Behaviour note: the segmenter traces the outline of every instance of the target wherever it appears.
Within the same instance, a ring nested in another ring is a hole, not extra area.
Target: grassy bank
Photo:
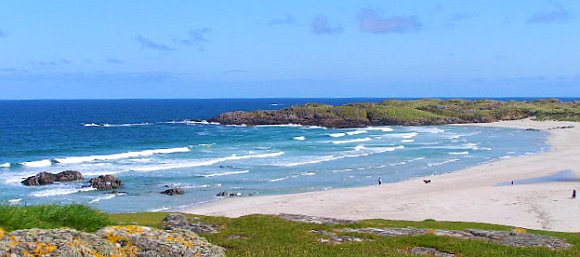
[[[539,231],[528,231],[528,233],[537,233],[563,238],[575,246],[565,250],[552,250],[545,248],[525,248],[511,247],[485,242],[430,235],[394,237],[383,237],[367,234],[350,234],[371,240],[370,241],[335,244],[320,243],[319,239],[324,236],[310,232],[313,230],[331,231],[336,228],[393,227],[406,227],[453,230],[474,229],[501,230],[510,230],[514,227],[475,223],[427,221],[420,222],[377,220],[368,220],[346,225],[321,225],[292,222],[277,217],[262,215],[253,215],[233,219],[229,218],[186,215],[190,217],[196,217],[202,222],[219,225],[219,233],[200,234],[210,242],[226,248],[228,256],[391,256],[413,256],[402,253],[408,249],[418,246],[435,248],[442,251],[456,253],[456,256],[536,256],[540,257],[563,256],[580,256],[580,234]],[[64,226],[86,231],[92,231],[110,224],[136,224],[160,228],[162,220],[168,213],[104,214],[98,211],[79,205],[64,206],[0,207],[0,227],[8,231],[18,229],[37,227],[44,228],[55,228]]]

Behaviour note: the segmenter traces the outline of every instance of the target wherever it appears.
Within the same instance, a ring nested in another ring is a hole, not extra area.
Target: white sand
[[[495,186],[499,183],[522,179],[546,176],[564,170],[571,170],[580,177],[580,123],[546,121],[540,122],[527,120],[508,121],[486,124],[471,124],[466,126],[480,126],[542,129],[551,133],[548,140],[552,150],[540,154],[502,160],[469,168],[452,173],[431,177],[432,183],[424,184],[420,178],[396,183],[354,188],[295,194],[228,199],[188,209],[189,213],[235,217],[257,213],[268,214],[287,213],[351,219],[365,219],[376,218],[402,220],[421,220],[430,219],[452,221],[470,221],[517,226],[534,229],[574,232],[580,232],[580,182],[562,182],[507,186]],[[574,128],[549,130],[550,127],[574,125]],[[578,190],[579,199],[571,199],[572,188]]]

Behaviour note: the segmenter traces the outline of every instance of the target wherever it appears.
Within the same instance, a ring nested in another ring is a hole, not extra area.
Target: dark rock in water
[[[178,214],[170,214],[162,220],[162,224],[165,230],[172,230],[181,229],[191,231],[197,233],[216,233],[219,231],[217,230],[218,226],[217,225],[209,224],[201,222],[190,222],[184,215]]]
[[[238,197],[242,196],[242,193],[238,192],[230,192],[224,191],[222,192],[221,192],[217,194],[216,195],[216,196],[221,197]]]
[[[84,178],[84,176],[78,171],[67,170],[56,174],[55,173],[56,181],[63,182],[79,180],[83,180]]]
[[[56,182],[66,182],[85,179],[80,172],[76,171],[66,170],[68,171],[63,171],[55,174],[47,172],[43,172],[36,174],[38,175],[32,176],[27,178],[23,181],[21,183],[27,186],[36,186],[47,185],[52,184]]]
[[[122,191],[113,190],[109,192],[105,192],[105,194],[110,194],[121,195],[125,195],[129,193]]]
[[[41,172],[34,176],[29,177],[25,179],[25,180],[20,183],[24,184],[26,186],[39,186],[53,184],[55,181],[55,174],[47,172]]]
[[[89,182],[90,186],[99,190],[106,190],[117,189],[121,187],[122,185],[122,181],[111,175],[103,175],[96,177],[89,180]]]
[[[183,195],[185,193],[183,189],[179,188],[171,188],[173,189],[168,189],[161,192],[161,194],[172,195]]]

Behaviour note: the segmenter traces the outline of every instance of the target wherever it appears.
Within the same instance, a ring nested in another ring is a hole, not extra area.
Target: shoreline
[[[547,176],[569,169],[575,176],[580,177],[580,123],[574,122],[546,121],[535,121],[526,119],[491,123],[461,124],[455,126],[472,126],[495,127],[542,130],[549,133],[547,142],[550,146],[549,151],[532,155],[500,160],[475,166],[449,173],[428,177],[433,183],[424,184],[421,177],[389,184],[291,194],[226,199],[181,210],[184,212],[204,215],[236,217],[252,214],[271,214],[288,213],[357,220],[378,218],[385,219],[418,221],[427,219],[491,223],[537,229],[570,232],[580,232],[580,220],[576,217],[580,210],[580,199],[571,199],[572,189],[580,189],[580,185],[575,182],[557,182],[503,186],[496,186],[500,183]],[[574,126],[573,128],[551,128]]]

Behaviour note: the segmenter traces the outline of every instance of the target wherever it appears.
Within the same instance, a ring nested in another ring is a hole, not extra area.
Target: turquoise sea
[[[215,194],[225,191],[251,195],[282,194],[375,184],[379,176],[387,183],[417,177],[451,172],[470,166],[500,159],[532,154],[548,150],[545,132],[510,129],[448,126],[407,127],[397,126],[354,129],[330,129],[292,124],[280,126],[224,126],[203,121],[224,111],[285,108],[290,105],[317,102],[332,104],[366,101],[377,101],[381,99],[223,99],[219,100],[114,100],[0,101],[0,202],[7,204],[82,203],[110,212],[154,211],[177,209],[222,199]],[[120,194],[112,194],[80,187],[87,181],[64,183],[35,187],[26,187],[20,183],[23,179],[42,171],[58,172],[65,170],[79,170],[88,178],[103,174],[113,174],[125,182]],[[186,194],[181,196],[168,196],[159,194],[168,186],[185,188]]]

